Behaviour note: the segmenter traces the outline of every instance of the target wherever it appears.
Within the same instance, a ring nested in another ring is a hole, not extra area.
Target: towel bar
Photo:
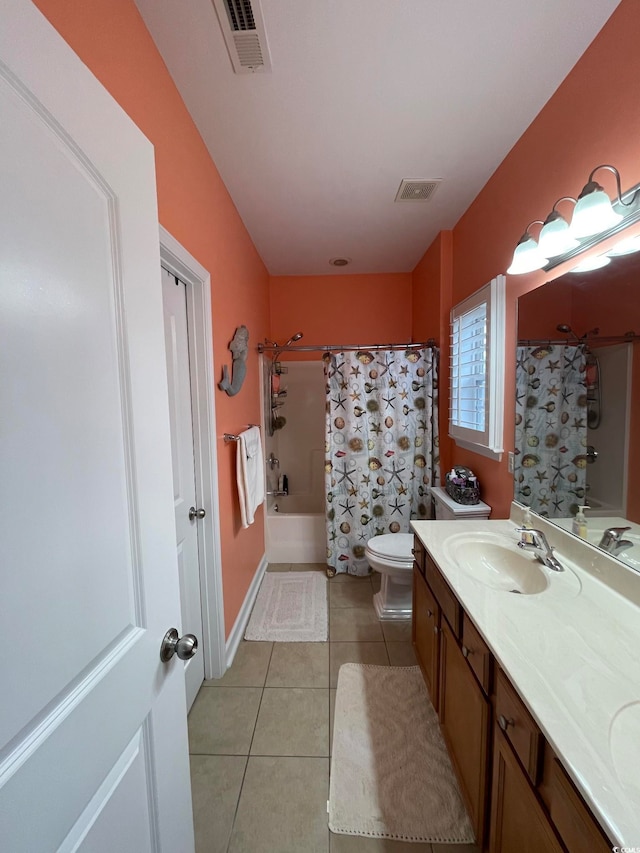
[[[223,437],[225,442],[226,443],[238,441],[240,438],[240,436],[235,434],[224,433]],[[248,424],[248,428],[255,426],[259,426],[255,424]]]

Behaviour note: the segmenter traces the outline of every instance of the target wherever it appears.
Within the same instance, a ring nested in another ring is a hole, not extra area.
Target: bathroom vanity
[[[540,518],[535,525],[544,531],[565,571],[555,572],[535,561],[535,555],[517,548],[521,508],[514,503],[511,521],[415,521],[413,642],[429,694],[439,716],[441,726],[480,847],[493,853],[556,853],[604,853],[614,846],[640,846],[640,574]]]

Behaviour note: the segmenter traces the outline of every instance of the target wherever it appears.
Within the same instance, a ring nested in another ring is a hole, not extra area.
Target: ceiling
[[[272,275],[411,272],[440,229],[451,229],[618,5],[618,0],[490,0],[251,0],[262,9],[272,67],[272,71],[235,75],[212,0],[135,0],[260,255]],[[443,180],[428,202],[393,203],[402,178]],[[340,270],[328,264],[330,257],[350,257],[351,263]]]

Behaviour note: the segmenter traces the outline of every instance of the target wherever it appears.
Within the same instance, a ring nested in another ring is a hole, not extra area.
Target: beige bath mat
[[[330,782],[329,825],[332,832],[406,841],[441,843],[473,843],[474,836],[441,733],[436,713],[430,701],[418,667],[399,668],[348,663],[340,667],[337,689]]]
[[[326,641],[328,634],[327,591],[327,580],[325,575],[318,572],[267,572],[263,578],[245,634],[245,640],[290,642],[313,642]]]

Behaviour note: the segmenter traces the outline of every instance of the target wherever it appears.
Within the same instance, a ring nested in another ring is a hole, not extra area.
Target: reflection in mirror
[[[587,538],[640,571],[640,339],[640,252],[614,257],[603,268],[577,273],[571,271],[518,299],[518,342],[516,358],[516,410],[514,487],[514,499],[570,531],[578,506],[587,506]],[[605,535],[606,529],[628,527],[623,533]]]

